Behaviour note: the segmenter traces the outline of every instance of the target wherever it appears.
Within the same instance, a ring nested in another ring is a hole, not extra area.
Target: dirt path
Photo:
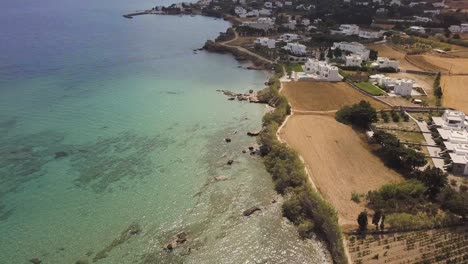
[[[220,43],[221,45],[232,48],[235,48],[240,51],[244,53],[248,54],[257,58],[261,60],[270,64],[274,64],[275,62],[271,60],[267,59],[262,56],[259,55],[244,48],[239,46],[232,45],[228,44],[231,43],[238,39],[239,37],[238,33],[234,30],[235,36],[233,39],[223,42]]]

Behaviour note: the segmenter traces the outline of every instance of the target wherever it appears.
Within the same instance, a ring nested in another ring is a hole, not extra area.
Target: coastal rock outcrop
[[[250,208],[245,210],[243,213],[244,216],[249,216],[256,212],[257,211],[261,211],[261,208],[257,206],[254,206]]]
[[[69,156],[68,155],[68,153],[63,151],[58,151],[60,152],[56,152],[55,155],[55,159],[59,159],[65,157]]]
[[[251,136],[258,136],[259,135],[261,131],[257,131],[253,132],[250,131],[246,133],[248,134],[246,135]]]
[[[187,242],[188,238],[188,236],[186,232],[181,232],[176,235],[172,237],[166,245],[165,248],[166,249],[170,251],[174,250],[175,249],[186,242]]]

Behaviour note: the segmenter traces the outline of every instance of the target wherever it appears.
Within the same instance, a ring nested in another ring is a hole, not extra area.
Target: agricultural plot
[[[468,74],[468,59],[464,58],[456,58],[440,56],[432,54],[426,54],[422,55],[412,55],[407,58],[413,63],[424,70],[435,71],[435,72],[440,71],[443,73],[458,74]]]
[[[457,227],[438,229],[424,230],[408,232],[385,234],[371,234],[364,237],[353,235],[347,236],[348,244],[348,248],[354,263],[468,263],[468,226]]]
[[[442,76],[441,83],[442,88],[443,92],[442,103],[445,106],[454,108],[464,112],[468,114],[468,76],[463,76]]]
[[[280,136],[303,157],[312,180],[319,191],[338,211],[340,224],[349,227],[355,227],[358,214],[364,209],[364,205],[351,200],[353,191],[362,194],[377,189],[384,184],[401,180],[402,178],[399,174],[385,166],[380,159],[371,152],[367,143],[349,126],[339,123],[332,117],[321,115],[292,115],[285,126],[280,132]]]
[[[350,105],[358,102],[361,100],[367,100],[377,109],[387,109],[389,107],[381,103],[369,96],[367,96],[354,89],[344,82],[333,83],[329,82],[319,82],[300,81],[296,82],[285,83],[282,92],[287,97],[293,108],[293,109],[303,111],[330,111],[337,110],[345,105]]]

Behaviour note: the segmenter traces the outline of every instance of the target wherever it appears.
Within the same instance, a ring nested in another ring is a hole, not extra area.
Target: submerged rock
[[[235,160],[230,159],[232,160],[228,160],[227,163],[227,165],[232,165],[234,161]]]
[[[250,132],[252,131],[250,131],[246,133],[248,134],[246,135],[251,136],[258,136],[260,133],[260,131]]]
[[[228,177],[226,176],[217,176],[213,178],[217,181],[223,181],[228,180]]]
[[[107,257],[109,252],[113,250],[113,248],[114,248],[122,244],[134,236],[140,233],[141,233],[142,229],[141,228],[138,224],[134,223],[121,232],[120,236],[116,239],[109,245],[105,248],[96,254],[94,258],[93,257],[93,262],[95,262],[103,258]]]
[[[31,263],[36,264],[41,264],[42,262],[43,261],[38,258],[33,258],[29,260]]]
[[[58,151],[60,152],[56,152],[55,155],[55,159],[59,159],[65,157],[69,156],[67,155],[69,154],[63,151]]]
[[[249,216],[253,214],[253,213],[257,211],[261,211],[261,208],[257,206],[253,206],[255,207],[252,207],[244,211],[243,214],[245,216]]]
[[[230,141],[231,143],[231,139],[229,138],[225,138],[225,142],[229,143]]]

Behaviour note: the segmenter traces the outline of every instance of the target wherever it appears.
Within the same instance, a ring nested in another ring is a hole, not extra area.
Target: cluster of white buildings
[[[370,39],[376,39],[382,37],[385,31],[380,30],[380,31],[365,30],[361,29],[360,28],[359,26],[352,24],[344,24],[340,25],[339,30],[337,31],[332,30],[332,34],[341,34],[349,36],[353,35],[357,35],[361,38]]]
[[[350,52],[355,55],[360,56],[363,61],[368,60],[369,58],[370,51],[363,44],[356,42],[335,42],[332,47],[332,51],[333,50],[337,48],[341,49],[342,51],[346,51]]]
[[[452,161],[452,172],[455,174],[459,174],[468,175],[468,117],[464,113],[459,111],[445,110],[445,111],[442,117],[431,117],[440,135],[444,141],[443,143],[447,149],[447,151]]]
[[[464,33],[468,32],[468,23],[464,23],[460,25],[452,25],[448,28],[451,33]]]
[[[248,21],[243,23],[242,26],[245,26],[261,30],[266,31],[274,29],[275,25],[274,19],[266,17],[261,17],[263,18],[259,18],[255,21]]]
[[[407,96],[411,96],[413,88],[415,84],[413,80],[401,78],[394,78],[388,77],[382,74],[377,74],[369,76],[369,82],[383,86],[390,90],[393,90],[394,95]]]
[[[330,81],[332,82],[341,81],[343,78],[339,73],[338,67],[331,65],[324,61],[320,61],[316,59],[308,59],[305,64],[303,73],[296,73],[295,80],[302,79],[308,80],[307,79],[319,81]]]

